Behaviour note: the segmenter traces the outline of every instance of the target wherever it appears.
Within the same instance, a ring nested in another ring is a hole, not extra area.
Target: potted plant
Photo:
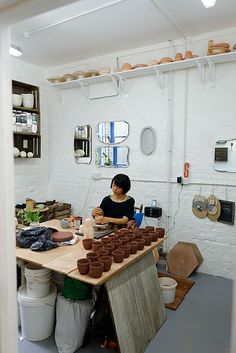
[[[42,217],[42,215],[40,215],[40,211],[30,211],[20,210],[17,215],[18,218],[26,225],[30,225],[31,227],[35,227],[39,226],[39,222]]]

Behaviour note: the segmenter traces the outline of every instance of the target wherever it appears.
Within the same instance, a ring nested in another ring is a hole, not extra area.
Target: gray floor
[[[176,311],[167,309],[167,319],[145,352],[146,353],[230,353],[230,336],[232,297],[232,290],[233,282],[224,278],[196,273],[191,278],[196,281],[194,285]],[[19,353],[57,353],[56,345],[52,338],[39,342],[19,341]],[[101,348],[102,338],[93,334],[86,348],[80,348],[77,352],[85,353],[114,352],[114,350]],[[159,266],[158,270],[163,272],[163,266]]]

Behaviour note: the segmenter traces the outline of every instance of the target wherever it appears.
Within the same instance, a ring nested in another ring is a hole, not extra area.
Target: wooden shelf
[[[33,92],[34,98],[34,108],[28,108],[21,106],[13,106],[13,110],[20,111],[24,113],[36,113],[37,125],[37,133],[19,132],[14,131],[13,134],[14,143],[14,147],[18,148],[20,152],[25,151],[27,156],[28,152],[33,152],[33,158],[28,157],[24,158],[20,157],[15,158],[25,159],[40,158],[41,156],[41,145],[40,122],[40,102],[39,87],[29,84],[22,82],[16,81],[12,81],[12,90],[13,94],[32,94]],[[21,119],[21,116],[17,113],[15,114],[20,116],[18,118]]]

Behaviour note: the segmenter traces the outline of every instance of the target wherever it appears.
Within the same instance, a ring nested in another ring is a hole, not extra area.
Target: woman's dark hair
[[[131,183],[129,177],[127,175],[123,174],[116,174],[118,175],[114,176],[111,182],[111,189],[113,183],[117,186],[121,188],[122,188],[123,193],[125,194],[129,191],[131,187]]]

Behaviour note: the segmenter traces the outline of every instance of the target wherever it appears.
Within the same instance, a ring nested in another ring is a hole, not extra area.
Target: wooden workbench
[[[102,278],[94,279],[87,275],[80,275],[77,269],[77,260],[82,257],[85,257],[88,251],[84,250],[81,241],[74,245],[63,246],[44,252],[35,252],[28,249],[16,248],[16,257],[37,264],[54,271],[66,274],[70,277],[76,279],[95,285],[104,283],[106,288],[121,353],[143,353],[166,319],[166,315],[159,284],[156,267],[153,260],[152,249],[163,243],[164,239],[160,239],[149,246],[145,246],[143,250],[131,255],[120,264],[113,262],[110,271],[103,273]],[[60,223],[56,220],[52,220],[41,224],[41,225],[55,228],[61,230]],[[75,231],[71,227],[67,231]]]

